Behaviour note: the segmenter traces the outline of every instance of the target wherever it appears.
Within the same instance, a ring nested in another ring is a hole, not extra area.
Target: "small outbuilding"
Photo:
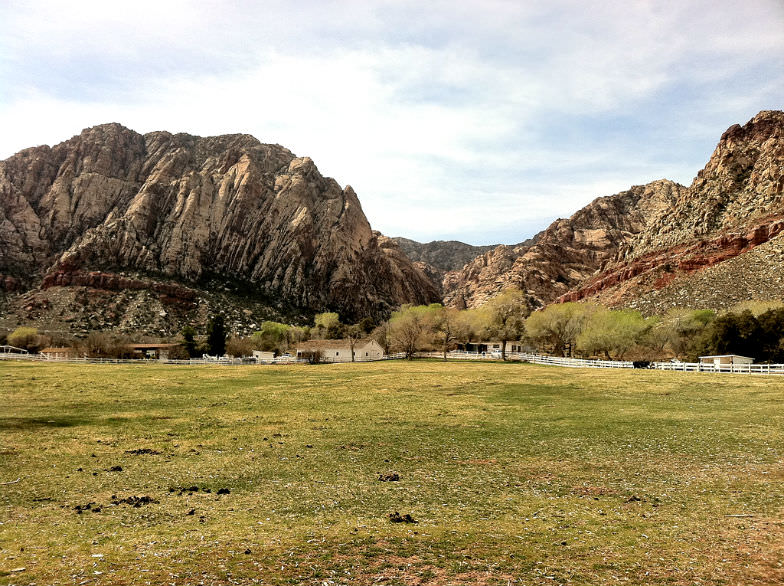
[[[716,367],[736,365],[742,365],[751,364],[755,361],[753,358],[732,354],[726,355],[719,355],[699,356],[699,363],[702,365],[712,365]]]
[[[275,353],[271,351],[264,351],[254,350],[252,353],[254,359],[259,363],[268,362],[272,362],[275,357]]]
[[[145,358],[159,359],[163,360],[168,359],[170,353],[173,349],[182,346],[178,343],[141,343],[137,344],[131,344],[127,345],[127,348],[135,353],[140,354]]]
[[[77,357],[78,353],[77,349],[70,347],[46,347],[38,352],[48,360],[63,360]]]

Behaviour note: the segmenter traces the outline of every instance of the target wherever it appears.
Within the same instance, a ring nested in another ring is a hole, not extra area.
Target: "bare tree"
[[[407,359],[411,360],[424,340],[425,335],[430,329],[431,317],[431,309],[427,306],[419,306],[405,305],[398,311],[393,313],[389,322],[389,333],[393,345],[405,352]]]

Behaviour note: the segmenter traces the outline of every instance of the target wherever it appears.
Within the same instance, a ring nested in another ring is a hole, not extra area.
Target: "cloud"
[[[567,216],[595,197],[665,176],[687,184],[707,159],[721,132],[732,123],[745,121],[761,109],[781,107],[784,9],[775,1],[730,2],[510,2],[501,0],[480,2],[302,2],[228,3],[144,2],[127,5],[99,2],[81,4],[24,2],[3,5],[0,12],[4,33],[0,38],[0,157],[30,145],[59,142],[93,124],[116,120],[140,132],[164,129],[206,135],[243,131],[313,158],[322,172],[355,187],[373,227],[387,233],[420,239],[461,238],[478,242],[519,242],[557,216]]]

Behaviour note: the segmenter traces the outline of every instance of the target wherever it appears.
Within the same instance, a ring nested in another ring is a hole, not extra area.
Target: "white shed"
[[[254,359],[259,363],[264,362],[272,362],[275,357],[275,353],[271,351],[264,351],[254,350],[252,353]]]
[[[727,355],[718,355],[700,356],[699,359],[700,364],[711,364],[716,367],[744,364],[752,364],[755,359],[733,354],[729,354]]]

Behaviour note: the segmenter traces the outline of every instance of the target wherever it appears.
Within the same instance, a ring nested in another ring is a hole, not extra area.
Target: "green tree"
[[[207,327],[207,340],[208,350],[211,355],[217,356],[221,356],[225,354],[226,342],[226,337],[225,319],[222,314],[215,314],[209,321]]]
[[[705,355],[737,354],[757,358],[761,356],[761,349],[759,345],[760,337],[760,326],[758,320],[750,310],[745,310],[739,313],[728,313],[718,316],[705,330],[698,348],[699,353]]]
[[[634,347],[653,324],[646,321],[638,311],[626,310],[610,310],[603,308],[598,308],[589,315],[584,321],[582,329],[576,338],[576,345],[582,351],[588,354],[596,355],[603,353],[608,360],[612,359],[612,355],[622,360],[626,353]]]
[[[455,338],[458,343],[468,344],[478,340],[485,328],[487,322],[486,311],[482,308],[473,308],[459,311],[456,317],[455,324]]]
[[[40,337],[36,328],[20,326],[16,328],[12,333],[8,335],[7,340],[9,345],[26,349],[32,352],[36,351],[40,345]]]
[[[343,337],[343,327],[339,319],[339,314],[332,312],[323,312],[315,315],[314,321],[317,337],[323,339],[339,339]]]
[[[698,348],[701,343],[705,331],[712,321],[716,318],[716,314],[710,310],[690,310],[674,308],[663,317],[660,327],[665,330],[668,340],[667,345],[675,356],[680,359],[693,358],[699,353]]]
[[[291,326],[282,323],[271,321],[264,321],[259,330],[252,335],[251,342],[256,350],[283,352],[289,347]]]
[[[525,332],[525,319],[530,312],[526,296],[520,289],[507,289],[499,295],[490,300],[485,306],[487,319],[487,330],[490,337],[501,341],[502,360],[506,360],[506,342],[520,340]]]
[[[572,349],[586,319],[599,306],[585,303],[568,302],[563,304],[555,303],[533,313],[527,318],[525,325],[528,338],[539,347],[561,356],[565,356],[572,353]]]
[[[439,304],[430,305],[433,328],[436,337],[436,341],[442,350],[443,356],[443,360],[447,361],[447,354],[454,344],[461,332],[460,329],[459,312],[456,308],[446,307]]]
[[[428,334],[432,332],[431,327],[431,319],[432,311],[430,307],[422,305],[418,306],[404,305],[400,310],[393,313],[389,321],[389,334],[392,346],[405,353],[407,359],[411,360],[416,352],[424,342]]]
[[[191,326],[185,326],[182,330],[181,334],[183,339],[183,348],[190,358],[198,357],[197,345],[195,340],[196,330]]]

